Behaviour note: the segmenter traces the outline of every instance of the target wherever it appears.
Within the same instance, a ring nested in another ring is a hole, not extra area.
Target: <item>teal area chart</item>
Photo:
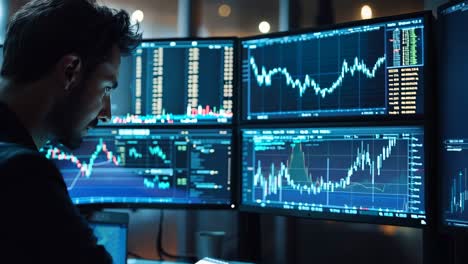
[[[387,217],[425,219],[424,194],[424,135],[421,127],[354,127],[352,128],[306,128],[302,129],[287,128],[248,130],[243,130],[243,189],[242,196],[243,204],[265,208],[273,208],[321,213],[368,215]]]

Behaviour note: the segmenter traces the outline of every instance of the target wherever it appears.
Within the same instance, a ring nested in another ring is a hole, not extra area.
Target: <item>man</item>
[[[109,92],[116,87],[121,54],[129,54],[137,45],[141,38],[137,28],[131,26],[127,12],[113,10],[96,4],[90,0],[31,0],[14,15],[9,23],[4,48],[4,60],[1,71],[0,92],[0,200],[2,212],[0,218],[0,263],[113,263],[103,247],[97,245],[91,230],[71,201],[61,174],[53,164],[38,153],[38,149],[49,140],[57,140],[70,148],[78,147],[87,130],[95,126],[100,118],[105,121],[111,118]]]

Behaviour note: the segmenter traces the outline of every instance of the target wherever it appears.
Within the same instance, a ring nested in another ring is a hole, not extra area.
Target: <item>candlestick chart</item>
[[[110,123],[114,125],[120,125],[163,124],[167,125],[188,124],[229,124],[233,116],[233,103],[235,75],[234,66],[234,41],[230,39],[220,39],[218,40],[202,40],[192,41],[188,40],[166,41],[145,41],[140,44],[129,60],[124,60],[123,70],[119,82],[121,86],[112,95],[114,116]]]
[[[443,159],[441,163],[441,172],[443,175],[443,189],[444,219],[447,224],[457,226],[468,227],[468,210],[467,206],[468,198],[468,160],[467,156],[468,146],[468,139],[449,139],[444,141],[444,148]]]
[[[170,130],[157,131],[148,129],[120,129],[100,128],[90,132],[89,136],[85,137],[79,149],[71,151],[58,144],[49,144],[41,150],[47,158],[53,160],[61,171],[71,197],[77,203],[230,203],[230,167],[231,143],[230,132],[225,130],[194,130],[190,131]]]
[[[302,210],[325,210],[329,212],[359,212],[372,211],[383,214],[390,211],[394,214],[424,213],[424,147],[422,130],[413,128],[361,128],[299,129],[243,130],[243,202],[248,205],[275,208]]]

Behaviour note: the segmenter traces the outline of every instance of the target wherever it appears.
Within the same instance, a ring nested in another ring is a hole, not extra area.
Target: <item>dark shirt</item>
[[[0,103],[0,211],[0,263],[97,263],[102,264],[112,263],[111,257],[102,246],[98,246],[92,231],[70,199],[65,183],[59,171],[54,164],[39,153],[29,133],[21,124],[15,114],[4,104]]]

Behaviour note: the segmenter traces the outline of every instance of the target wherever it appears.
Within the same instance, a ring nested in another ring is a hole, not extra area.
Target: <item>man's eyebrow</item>
[[[111,90],[112,89],[116,89],[118,86],[118,81],[115,75],[111,74],[104,76],[106,84],[106,85],[110,85]]]
[[[110,88],[112,89],[116,89],[118,87],[118,83],[117,76],[115,74],[108,72],[103,77],[103,79],[106,83],[106,85],[111,85]]]
[[[118,86],[118,81],[112,81],[113,84],[111,88],[114,89],[116,89]]]

